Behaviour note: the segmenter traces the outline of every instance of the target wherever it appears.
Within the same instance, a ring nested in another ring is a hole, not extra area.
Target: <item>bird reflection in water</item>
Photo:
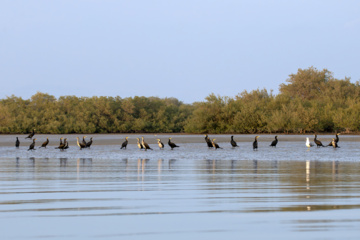
[[[332,171],[333,181],[337,181],[338,180],[339,168],[339,162],[337,159],[335,162],[335,159],[332,163]]]
[[[33,167],[35,167],[35,158],[34,157],[30,157],[29,159],[30,161],[30,165]]]
[[[169,170],[173,170],[172,168],[172,164],[173,166],[176,161],[176,159],[170,159],[168,163],[168,168]]]
[[[20,165],[19,160],[21,159],[18,157],[16,157],[16,166],[17,172],[18,172]]]
[[[91,169],[92,165],[92,158],[78,158],[77,161],[77,178],[79,181],[80,175],[80,169],[82,169],[84,171],[91,172],[92,168]]]
[[[138,180],[140,180],[140,173],[141,175],[141,181],[144,181],[144,176],[146,165],[146,163],[150,160],[148,159],[140,159],[139,157],[138,162]]]
[[[258,173],[258,160],[253,160],[253,173],[256,174]]]
[[[61,171],[65,171],[66,170],[67,162],[68,158],[60,158],[60,167]]]

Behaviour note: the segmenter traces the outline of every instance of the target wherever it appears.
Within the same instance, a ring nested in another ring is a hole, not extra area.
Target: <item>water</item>
[[[240,148],[232,149],[228,142],[218,142],[225,149],[209,150],[203,142],[182,142],[180,148],[172,151],[168,147],[161,151],[153,144],[154,151],[139,151],[132,142],[127,150],[121,151],[118,145],[95,144],[91,149],[79,150],[73,146],[64,153],[51,147],[30,152],[25,144],[19,149],[3,144],[0,148],[0,222],[2,239],[147,239],[151,238],[166,239],[200,238],[205,239],[262,239],[266,238],[287,239],[360,239],[360,183],[359,142],[352,137],[341,137],[340,149],[326,148],[316,148],[306,149],[302,136],[293,138],[289,141],[280,141],[277,148],[268,148],[268,142],[259,142],[259,151],[252,151],[250,142],[239,140]]]

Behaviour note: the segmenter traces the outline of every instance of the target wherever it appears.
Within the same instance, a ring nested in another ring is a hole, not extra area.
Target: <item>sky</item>
[[[104,96],[119,96],[123,98],[138,96],[174,97],[186,103],[202,101],[210,94],[233,97],[245,90],[249,91],[266,88],[277,94],[279,85],[300,68],[305,69],[312,66],[320,70],[325,68],[332,72],[335,78],[342,79],[350,76],[352,83],[360,80],[359,56],[360,50],[360,1],[304,0],[266,0],[261,1],[223,0],[98,0],[34,0],[30,1],[2,0],[0,11],[0,99],[13,95],[27,99],[37,92],[47,93],[56,96],[75,95],[79,97]]]

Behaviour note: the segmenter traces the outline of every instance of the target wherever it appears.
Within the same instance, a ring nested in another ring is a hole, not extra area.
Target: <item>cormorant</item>
[[[140,150],[144,148],[141,143],[139,138],[137,138],[137,143],[138,147]]]
[[[93,139],[92,141],[93,137],[90,137],[90,141],[86,143],[86,148],[90,148],[91,144],[92,146],[93,141]]]
[[[159,148],[162,149],[164,148],[164,145],[161,141],[161,139],[157,139]]]
[[[314,146],[310,141],[308,137],[306,139],[306,144],[305,145],[309,148]]]
[[[208,148],[212,148],[213,147],[212,143],[207,134],[205,136],[205,140],[207,144]]]
[[[86,143],[85,138],[88,136],[83,136],[82,142],[85,146],[86,148],[87,141]]]
[[[169,138],[168,143],[168,144],[171,148],[172,151],[175,147],[180,147],[175,144],[176,143],[171,142],[171,139],[173,138]]]
[[[79,137],[77,137],[77,144],[79,147],[81,151],[83,149],[81,148],[86,148],[86,143],[85,145],[82,141],[80,144],[79,139]]]
[[[41,148],[42,147],[46,148],[47,144],[48,146],[49,141],[48,137],[47,140],[45,142],[44,141],[40,147]]]
[[[17,136],[16,138],[15,147],[18,148],[19,148],[20,144],[20,142]]]
[[[333,148],[340,148],[338,146],[335,138],[332,139],[332,144]]]
[[[33,144],[32,142],[31,145],[29,147],[28,151],[31,150],[37,150],[33,148],[35,147],[35,142],[36,138],[34,138],[33,140]]]
[[[278,142],[277,136],[275,136],[275,141],[274,139],[270,145],[272,147],[276,147],[276,146]]]
[[[340,133],[336,133],[335,140],[336,145],[339,141],[339,139],[338,135],[340,135]],[[327,145],[329,146],[333,146],[332,141]]]
[[[68,143],[67,138],[64,139],[65,146],[63,148],[64,150],[69,148],[69,144]]]
[[[37,129],[33,129],[32,131],[25,139],[29,138],[32,139],[32,138],[35,134],[35,130]]]
[[[257,140],[259,136],[256,136],[254,141],[253,144],[253,150],[258,150],[258,141]]]
[[[231,136],[231,141],[230,142],[233,148],[234,147],[238,147],[237,143],[235,142],[233,138],[235,136]]]
[[[212,146],[213,146],[215,150],[219,148],[221,149],[223,148],[219,147],[220,146],[216,143],[215,142],[216,139],[212,139],[211,144],[212,142]]]
[[[141,143],[144,149],[147,150],[147,149],[154,150],[151,148],[150,147],[144,140],[144,137],[142,137],[142,142]]]
[[[60,140],[59,146],[56,148],[54,149],[62,149],[65,145],[62,141],[63,137],[61,137]]]
[[[127,148],[128,140],[127,141],[128,137],[126,137],[124,142],[122,144],[121,148],[120,149],[126,148],[125,149]]]
[[[59,148],[62,152],[63,150],[68,148],[68,145],[67,138],[64,138],[64,141],[62,145],[60,146],[59,147]]]
[[[325,147],[322,143],[322,142],[317,139],[317,135],[315,133],[314,137],[315,135],[314,141],[318,148],[319,147]]]

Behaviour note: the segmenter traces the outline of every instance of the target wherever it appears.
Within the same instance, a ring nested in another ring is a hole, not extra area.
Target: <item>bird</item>
[[[212,145],[215,150],[219,148],[221,149],[223,148],[219,147],[220,146],[216,143],[215,142],[216,139],[212,139],[211,144],[212,142]]]
[[[64,150],[69,148],[69,144],[68,143],[67,138],[64,139],[65,146],[63,148]]]
[[[125,149],[127,148],[128,140],[127,141],[128,137],[125,137],[125,140],[122,144],[120,149],[126,148]]]
[[[83,136],[82,142],[85,146],[86,148],[87,141],[86,143],[85,138],[88,136]]]
[[[307,136],[305,145],[309,148],[314,146],[310,141],[308,137]]]
[[[212,143],[207,134],[205,136],[205,140],[207,144],[208,148],[212,148],[213,147]]]
[[[231,136],[231,141],[230,142],[233,148],[234,147],[238,147],[237,143],[235,142],[233,138],[235,136]]]
[[[256,136],[254,141],[253,144],[253,150],[258,150],[258,141],[257,140],[259,136]]]
[[[20,144],[20,142],[17,136],[16,138],[15,147],[18,148],[19,148]]]
[[[54,149],[62,149],[64,146],[65,145],[62,140],[64,138],[62,137],[61,136],[59,146],[56,148]]]
[[[334,138],[336,145],[339,141],[339,137],[337,136],[341,134],[340,133],[336,133],[335,140]],[[332,141],[327,145],[329,146],[333,146]]]
[[[68,145],[67,138],[64,138],[64,142],[60,145],[62,146],[59,146],[59,148],[61,151],[65,151],[63,150],[68,148]]]
[[[49,141],[48,137],[47,140],[45,142],[44,141],[40,147],[41,149],[42,147],[46,148],[47,144],[48,146]]]
[[[37,129],[33,129],[32,131],[25,139],[29,138],[32,139],[32,138],[35,134],[35,130]]]
[[[172,150],[177,147],[180,147],[175,144],[176,143],[171,142],[171,138],[172,140],[171,136],[168,141],[168,145],[171,147],[171,151]]]
[[[90,142],[89,140],[86,144],[86,148],[90,148],[91,144],[92,146],[93,141],[93,139],[92,141],[93,137],[90,137]]]
[[[161,141],[161,139],[157,139],[159,148],[162,149],[164,149],[164,145]]]
[[[33,141],[29,147],[28,151],[31,150],[37,150],[33,147],[35,147],[35,142],[36,138],[34,138]]]
[[[141,143],[139,138],[137,138],[137,143],[138,147],[141,151],[142,148],[143,150],[144,148]]]
[[[81,151],[83,149],[81,148],[86,148],[86,144],[82,143],[84,142],[79,142],[79,137],[77,137],[77,144],[79,147]]]
[[[315,135],[314,141],[318,148],[319,147],[325,147],[322,143],[322,142],[317,139],[317,135],[315,133],[314,137]]]
[[[142,142],[141,143],[143,147],[145,150],[146,151],[147,149],[154,150],[151,148],[150,147],[144,140],[144,137],[142,137]]]
[[[335,138],[332,138],[332,144],[333,148],[339,148],[339,146],[338,146]]]
[[[272,147],[276,147],[276,146],[278,142],[277,136],[275,136],[275,141],[274,139],[270,145]]]

